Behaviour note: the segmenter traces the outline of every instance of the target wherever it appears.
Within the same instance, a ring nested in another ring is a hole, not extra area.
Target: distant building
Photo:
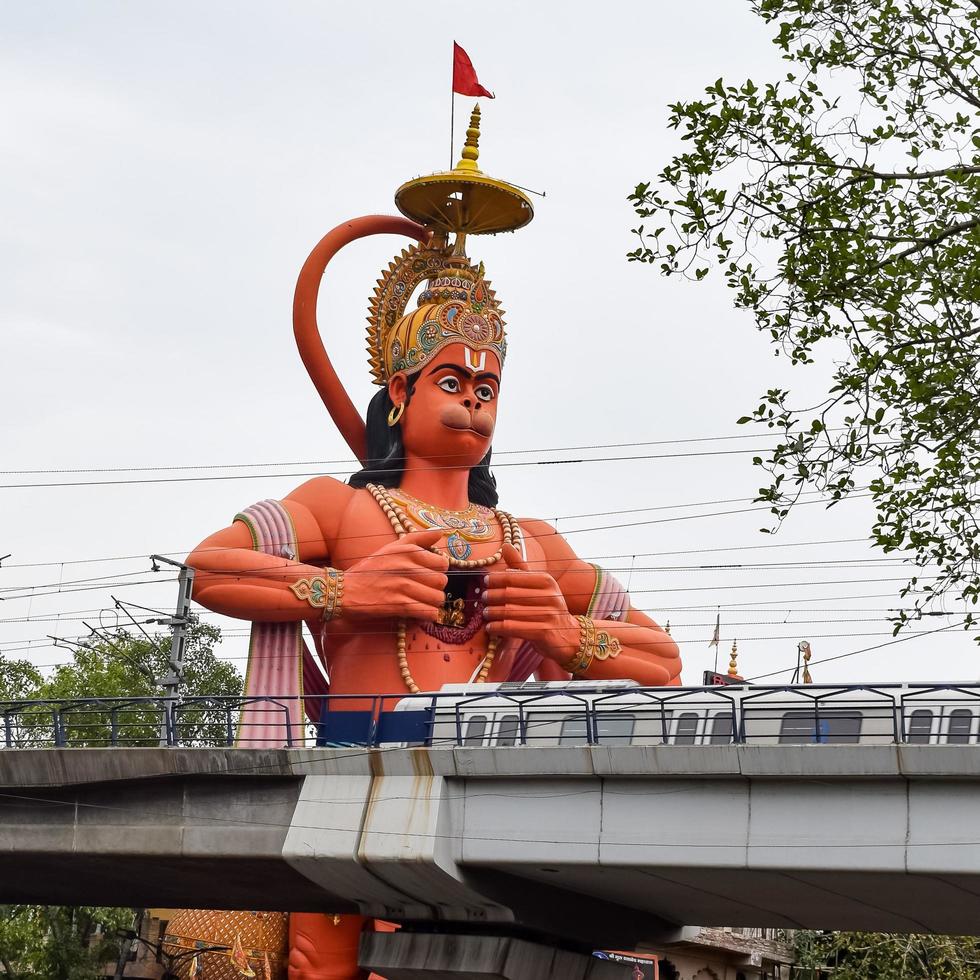
[[[795,958],[792,931],[778,929],[685,927],[680,940],[653,952],[658,954],[658,980],[789,980]]]

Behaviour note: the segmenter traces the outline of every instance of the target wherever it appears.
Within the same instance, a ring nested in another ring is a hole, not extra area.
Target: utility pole
[[[169,658],[170,672],[160,682],[165,694],[164,711],[160,732],[160,747],[167,746],[170,742],[168,729],[183,672],[183,662],[187,644],[187,629],[192,621],[190,607],[194,576],[194,569],[187,565],[159,555],[152,555],[153,570],[158,570],[157,562],[161,562],[178,568],[178,597],[174,616],[159,621],[160,625],[169,626],[171,630],[171,641]]]

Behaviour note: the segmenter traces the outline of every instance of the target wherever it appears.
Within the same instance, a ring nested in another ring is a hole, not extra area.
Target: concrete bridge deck
[[[158,905],[360,912],[399,920],[438,921],[460,928],[519,928],[590,947],[669,941],[682,923],[972,933],[980,919],[980,755],[974,745],[620,746],[402,749],[22,749],[0,753],[0,902]]]

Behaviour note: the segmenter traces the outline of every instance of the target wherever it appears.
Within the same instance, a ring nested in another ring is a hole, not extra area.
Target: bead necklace
[[[467,541],[477,542],[492,538],[494,531],[492,523],[493,511],[489,508],[471,503],[463,510],[455,510],[433,506],[401,489],[389,489],[388,495],[408,516],[417,525],[447,531],[451,537],[455,535]]]
[[[387,489],[374,484],[367,484],[366,488],[374,498],[399,536],[410,533],[410,519],[398,502],[392,496]],[[491,556],[478,559],[460,559],[451,553],[447,555],[451,567],[462,569],[472,570],[490,566],[499,561],[502,555],[502,546]],[[516,545],[520,535],[520,529],[515,519],[504,511],[493,507],[492,512],[501,524],[504,544]]]
[[[374,484],[367,484],[366,488],[371,494],[387,518],[398,537],[410,533],[409,519],[400,505],[385,488]],[[407,654],[407,629],[405,620],[399,620],[396,647],[398,665],[403,681],[411,694],[421,693],[410,671]],[[503,545],[491,556],[479,559],[460,559],[449,553],[448,558],[450,567],[471,570],[488,567],[501,560]],[[494,508],[493,513],[500,523],[503,534],[503,543],[516,546],[521,530],[515,519],[507,513]],[[499,637],[492,636],[488,638],[486,651],[481,668],[475,679],[476,684],[485,682],[492,667],[499,644]],[[440,553],[433,547],[433,552]]]

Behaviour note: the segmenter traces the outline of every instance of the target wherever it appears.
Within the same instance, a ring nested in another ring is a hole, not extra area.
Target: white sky
[[[679,143],[666,126],[668,103],[695,96],[714,79],[769,79],[783,71],[765,25],[737,1],[449,4],[44,1],[0,6],[0,358],[3,388],[0,469],[11,470],[281,463],[350,459],[299,362],[291,336],[291,295],[300,266],[317,239],[349,216],[394,211],[392,192],[405,178],[447,166],[451,42],[459,40],[497,100],[485,101],[480,163],[487,172],[545,192],[531,226],[515,235],[470,240],[470,256],[483,260],[508,312],[509,348],[495,448],[500,462],[541,458],[503,455],[514,450],[745,435],[734,423],[767,387],[789,380],[804,402],[821,381],[779,363],[714,275],[698,286],[663,279],[650,267],[626,263],[634,221],[625,196],[638,181],[652,178]],[[877,557],[862,541],[750,551],[752,546],[864,538],[871,523],[866,501],[800,508],[775,539],[759,534],[765,513],[689,518],[747,506],[761,479],[749,462],[761,439],[602,450],[594,455],[674,454],[669,458],[496,469],[504,509],[554,520],[581,554],[618,571],[639,605],[673,626],[691,684],[714,659],[707,643],[721,605],[723,670],[733,636],[747,677],[794,665],[797,640],[810,638],[816,661],[889,641],[887,610],[900,604],[901,566],[834,567],[830,562]],[[143,583],[147,560],[68,564],[81,559],[185,552],[251,502],[288,493],[298,476],[108,486],[10,489],[6,484],[167,476],[149,473],[37,475],[5,472],[0,501],[0,589],[61,582],[62,593],[0,602],[0,649],[47,666],[67,657],[43,637],[82,635],[112,594],[149,607],[173,608],[174,585],[160,582],[66,593],[78,579]],[[366,301],[380,268],[404,243],[378,237],[350,247],[330,266],[321,295],[320,317],[328,348],[361,407],[373,393],[363,352]],[[814,667],[817,682],[976,679],[975,644],[959,630]],[[667,567],[747,562],[803,562],[805,567],[713,570]],[[721,500],[738,502],[574,519],[568,516]],[[228,635],[221,654],[241,659],[244,636]],[[457,148],[473,100],[457,99]],[[335,466],[280,466],[279,474],[314,473]],[[590,526],[667,520],[617,529],[587,530]],[[957,620],[926,620],[923,631]]]

